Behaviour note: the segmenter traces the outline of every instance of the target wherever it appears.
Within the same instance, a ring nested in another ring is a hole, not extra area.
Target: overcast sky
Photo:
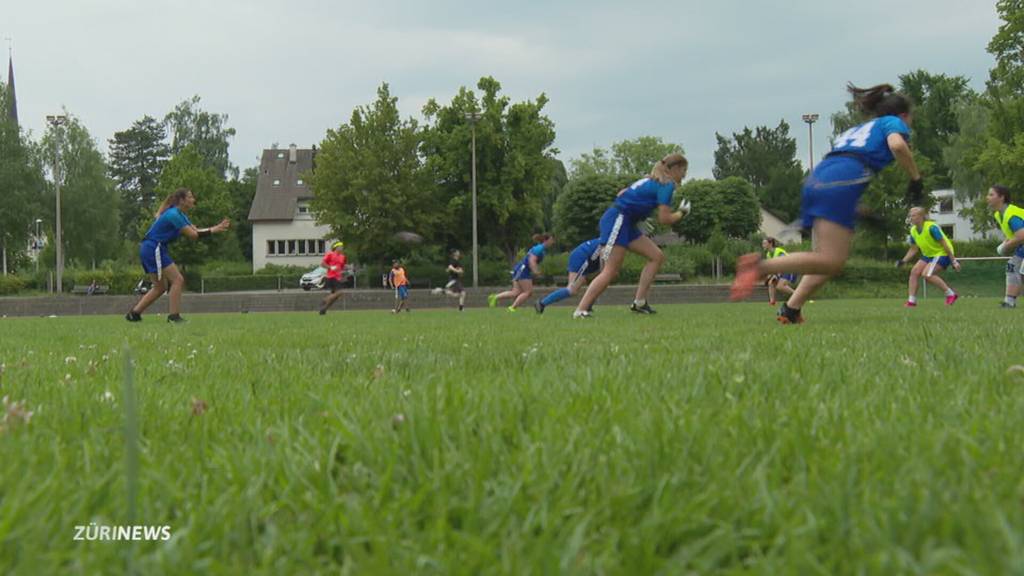
[[[807,162],[807,131],[800,114],[817,111],[825,121],[815,127],[817,157],[831,128],[826,117],[844,104],[846,80],[864,85],[897,80],[897,75],[916,69],[969,77],[974,88],[982,88],[993,61],[984,49],[999,25],[992,0],[791,0],[771,3],[752,0],[578,1],[477,1],[433,0],[390,2],[223,0],[212,1],[40,0],[7,3],[0,12],[0,37],[13,37],[16,85],[22,125],[39,136],[46,116],[64,107],[82,119],[105,153],[110,136],[146,114],[160,118],[179,101],[198,93],[206,110],[228,114],[237,135],[231,143],[232,161],[243,168],[256,165],[260,150],[274,144],[317,145],[328,129],[346,121],[354,107],[373,101],[378,84],[387,81],[405,114],[419,117],[421,106],[430,96],[447,103],[460,86],[474,86],[479,77],[492,74],[514,101],[548,95],[547,115],[556,123],[558,156],[565,162],[595,147],[643,135],[655,135],[685,146],[693,176],[710,176],[716,134],[787,119],[799,141],[799,158]]]

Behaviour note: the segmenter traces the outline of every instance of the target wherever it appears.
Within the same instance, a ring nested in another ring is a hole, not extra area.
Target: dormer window
[[[304,184],[304,180],[302,179],[298,179],[296,183],[298,187],[299,186],[303,186]]]
[[[277,158],[279,159],[283,159],[285,156],[283,151],[281,151],[277,153]]]
[[[273,186],[277,187],[281,185],[281,180],[277,179],[276,179],[274,180],[273,181]]]

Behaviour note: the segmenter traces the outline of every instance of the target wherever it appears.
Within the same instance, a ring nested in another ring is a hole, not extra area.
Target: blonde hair
[[[688,160],[680,153],[671,153],[655,164],[651,170],[650,177],[655,180],[662,183],[667,183],[675,180],[669,175],[669,171],[676,166],[681,165],[688,168]]]

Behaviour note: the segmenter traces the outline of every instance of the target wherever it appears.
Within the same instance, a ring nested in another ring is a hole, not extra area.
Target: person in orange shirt
[[[396,305],[391,313],[398,313],[404,308],[408,313],[410,310],[407,305],[408,293],[408,280],[406,276],[406,271],[399,260],[395,260],[389,273],[388,278],[388,285],[395,290]]]
[[[342,241],[337,241],[332,244],[332,250],[325,255],[321,264],[327,270],[325,284],[325,288],[329,289],[331,293],[325,297],[319,310],[319,315],[325,315],[328,308],[338,299],[342,296],[342,275],[346,262],[346,257],[343,252],[344,245]]]

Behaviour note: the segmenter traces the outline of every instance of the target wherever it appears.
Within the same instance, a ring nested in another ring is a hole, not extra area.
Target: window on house
[[[317,240],[317,246],[318,254],[322,255],[326,253],[326,241],[321,239],[322,240]]]
[[[279,179],[274,179],[273,182],[273,186],[278,187],[276,186],[280,186],[281,182],[281,180]]]
[[[942,214],[949,214],[953,213],[954,209],[954,202],[953,197],[940,198],[939,211]]]
[[[308,205],[300,205],[302,204],[298,205],[297,210],[298,214],[300,214],[304,215],[309,213],[309,209]]]
[[[948,238],[952,240],[954,236],[954,225],[946,225],[941,227],[942,231]]]
[[[276,254],[279,255],[285,255],[286,253],[286,248],[285,241],[281,240],[275,242],[277,242],[277,249]]]
[[[271,240],[267,240],[267,254],[270,255],[276,255],[276,245],[275,241]]]
[[[277,157],[278,159],[282,159],[285,157],[284,152],[279,152],[277,153]]]
[[[297,186],[303,186],[304,184],[304,180],[302,179],[298,179],[296,183],[297,183]]]
[[[297,242],[294,240],[288,240],[287,254],[292,255],[297,254]]]

